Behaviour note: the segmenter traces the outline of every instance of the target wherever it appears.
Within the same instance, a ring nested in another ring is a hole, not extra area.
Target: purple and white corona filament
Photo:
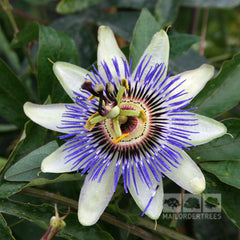
[[[155,34],[151,42],[145,51],[134,71],[119,48],[112,32],[108,27],[102,26],[99,29],[98,68],[90,72],[68,63],[56,62],[53,67],[55,73],[63,87],[75,103],[71,104],[63,104],[39,105],[28,103],[24,104],[24,110],[27,116],[37,123],[50,129],[64,133],[60,138],[66,141],[60,148],[43,160],[41,168],[43,172],[64,172],[79,171],[87,175],[80,194],[78,214],[79,220],[83,225],[92,225],[97,221],[108,204],[117,186],[119,179],[122,175],[125,192],[130,193],[142,211],[152,219],[156,219],[161,215],[163,198],[162,176],[165,175],[190,192],[199,193],[205,189],[205,179],[199,168],[183,150],[193,146],[205,143],[226,133],[226,129],[224,125],[212,119],[190,112],[195,108],[187,109],[187,106],[212,76],[214,71],[213,67],[209,65],[203,65],[199,68],[171,77],[167,72],[169,45],[167,34],[162,30]]]

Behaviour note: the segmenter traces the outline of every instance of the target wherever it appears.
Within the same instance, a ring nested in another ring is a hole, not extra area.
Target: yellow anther
[[[121,81],[121,86],[123,86],[128,90],[129,90],[129,86],[126,79],[124,77]]]
[[[147,121],[147,117],[144,111],[145,110],[141,110],[138,117],[143,123]]]
[[[124,138],[129,136],[129,133],[125,134],[122,134],[122,136],[118,138],[114,139],[113,138],[113,143],[116,144]]]
[[[96,113],[92,114],[88,119],[85,125],[85,130],[86,128],[89,132],[90,131],[95,127],[96,123],[95,124],[91,124],[90,121],[92,118],[99,114],[97,111]]]
[[[114,85],[108,82],[106,85],[107,91],[112,94],[114,91]]]
[[[87,100],[89,101],[95,98],[94,94],[93,96],[92,94]]]

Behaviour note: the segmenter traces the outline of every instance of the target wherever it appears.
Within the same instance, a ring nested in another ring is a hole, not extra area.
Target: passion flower
[[[93,71],[88,71],[69,63],[61,62],[54,63],[53,68],[55,74],[65,90],[73,100],[74,104],[61,104],[39,105],[28,102],[24,104],[24,110],[27,116],[35,122],[47,128],[64,133],[60,138],[66,141],[61,147],[43,160],[41,167],[42,171],[55,173],[79,171],[83,174],[87,174],[80,194],[78,216],[80,223],[84,225],[91,225],[97,222],[110,200],[117,186],[120,177],[122,174],[125,193],[129,191],[141,210],[152,219],[158,219],[162,211],[163,195],[162,176],[166,176],[191,193],[201,193],[205,188],[205,179],[200,169],[190,157],[182,150],[205,143],[226,133],[226,129],[224,125],[212,119],[190,112],[195,109],[186,107],[205,85],[208,80],[213,76],[214,68],[206,64],[196,69],[174,76],[167,74],[169,51],[169,43],[167,34],[162,30],[154,35],[151,42],[143,54],[137,66],[133,72],[126,58],[119,48],[112,32],[107,26],[100,26],[98,36],[99,41],[98,52],[98,69],[93,66]]]

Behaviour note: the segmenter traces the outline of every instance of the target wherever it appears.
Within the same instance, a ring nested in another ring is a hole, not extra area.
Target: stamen
[[[95,124],[91,124],[90,120],[94,118],[96,116],[100,114],[97,112],[95,113],[89,117],[85,125],[85,130],[86,128],[89,132],[90,131],[95,127],[96,123]]]
[[[129,86],[127,81],[124,77],[121,81],[121,86],[123,86],[128,90],[129,90]]]
[[[113,94],[114,90],[114,85],[108,82],[106,85],[106,89],[108,93],[109,91],[109,93]]]
[[[103,88],[104,89],[102,85],[100,84],[96,84],[94,89],[96,93],[98,93],[103,92]]]
[[[96,96],[92,95],[86,100],[90,101],[94,99],[95,97]]]
[[[90,119],[90,124],[95,124],[102,121],[106,119],[107,117],[102,116],[99,114],[98,113],[98,112],[95,113],[97,114]]]
[[[113,143],[116,144],[124,138],[129,136],[129,133],[125,134],[122,134],[122,136],[115,139],[113,139]]]
[[[88,91],[89,92],[93,95],[95,96],[99,96],[99,94],[95,92],[92,86],[92,81],[90,80],[84,80],[86,81],[82,84],[81,88]]]
[[[147,121],[147,117],[144,111],[145,110],[141,110],[139,116],[138,117],[143,123]]]

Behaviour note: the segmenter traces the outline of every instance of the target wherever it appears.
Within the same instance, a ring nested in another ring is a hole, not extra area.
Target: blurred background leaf
[[[8,67],[0,58],[0,73],[1,71],[0,78],[0,108],[1,116],[21,129],[27,119],[23,111],[23,105],[28,99],[28,94],[26,90],[21,82],[17,77]]]
[[[240,5],[240,1],[238,0],[217,0],[219,1],[211,0],[203,0],[199,1],[191,0],[181,0],[181,4],[184,6],[191,7],[207,7],[224,8],[228,8],[235,7],[239,5]]]
[[[7,226],[7,223],[1,213],[0,216],[0,238],[2,239],[15,240],[15,239],[12,235],[11,229]]]
[[[72,13],[83,10],[94,5],[98,4],[102,2],[102,0],[80,0],[82,1],[74,0],[61,0],[58,4],[56,10],[58,13],[63,14],[67,14]]]

